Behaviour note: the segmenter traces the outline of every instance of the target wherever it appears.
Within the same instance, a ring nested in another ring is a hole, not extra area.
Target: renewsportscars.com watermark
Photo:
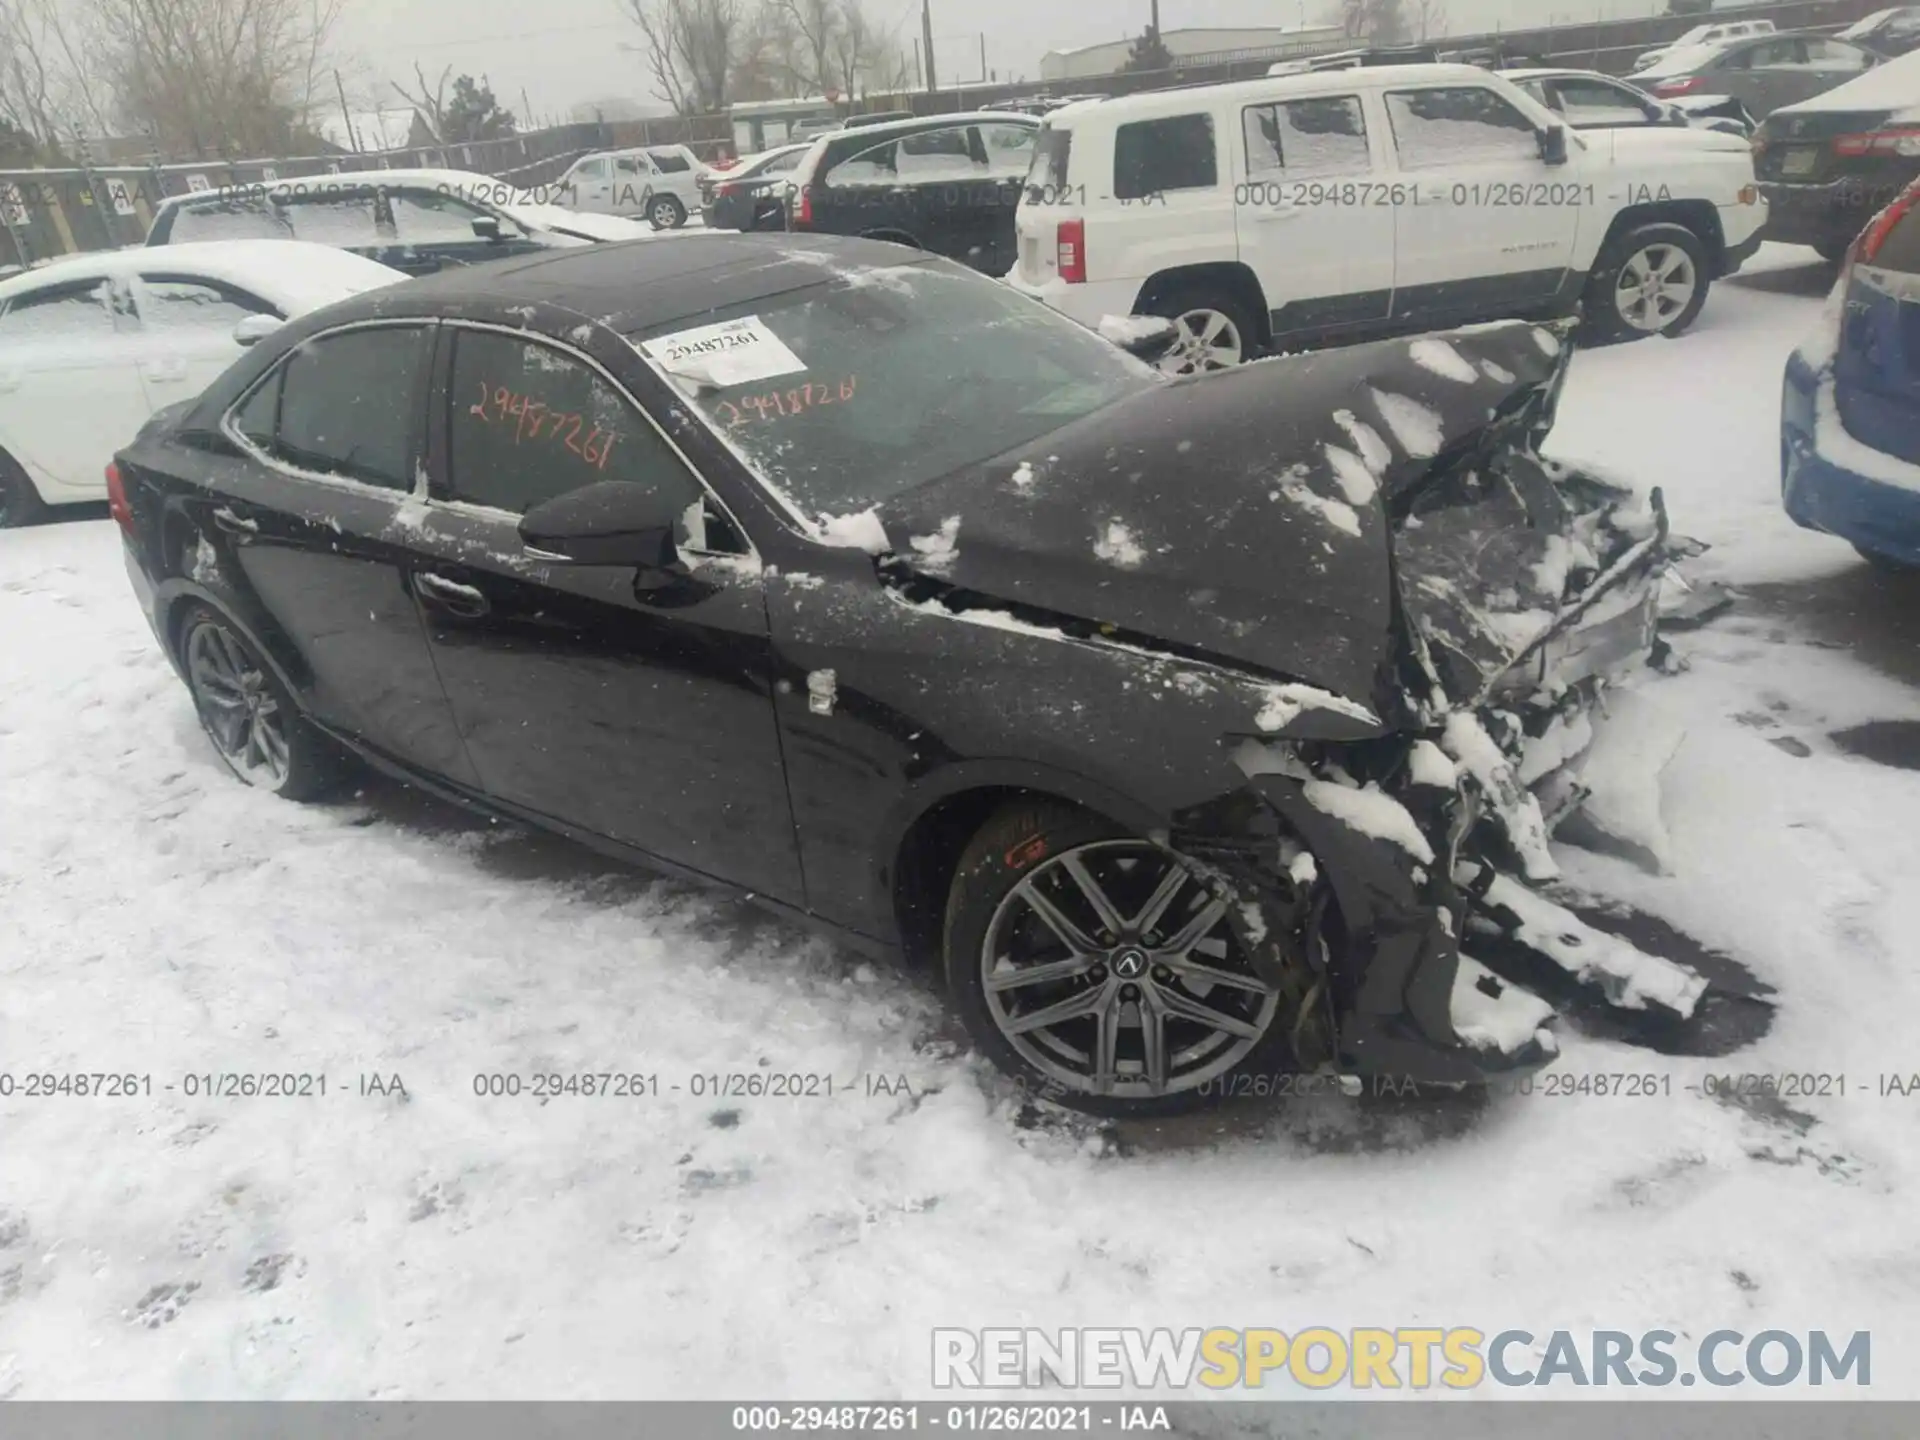
[[[1356,1328],[1345,1331],[1316,1327],[1289,1333],[1274,1329],[936,1329],[933,1333],[933,1386],[939,1390],[1126,1388],[1134,1390],[1250,1389],[1291,1384],[1310,1389],[1465,1391],[1488,1385],[1535,1388],[1846,1385],[1864,1389],[1871,1385],[1871,1332],[1714,1331],[1695,1342],[1670,1331],[1488,1332],[1473,1328]]]

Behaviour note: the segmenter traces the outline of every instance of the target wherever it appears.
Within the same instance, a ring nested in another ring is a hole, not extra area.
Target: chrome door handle
[[[222,507],[212,511],[212,517],[217,527],[230,534],[244,536],[257,534],[259,530],[258,522],[227,507]]]
[[[447,611],[462,616],[475,617],[487,614],[491,606],[484,594],[476,588],[448,580],[432,573],[418,572],[415,576],[415,583],[420,593]]]

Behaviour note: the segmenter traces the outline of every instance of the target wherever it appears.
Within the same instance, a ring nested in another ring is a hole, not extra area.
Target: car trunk
[[[1564,381],[1566,353],[1550,331],[1517,322],[1259,363],[1165,387],[1095,414],[1032,445],[910,491],[879,508],[898,549],[890,570],[944,591],[948,603],[1002,607],[1317,686],[1371,703],[1379,714],[1405,713],[1402,667],[1410,656],[1405,618],[1438,653],[1449,694],[1478,695],[1542,645],[1569,605],[1654,525],[1650,513],[1616,524],[1635,502],[1587,481],[1575,494],[1534,455]]]
[[[1841,421],[1848,432],[1867,446],[1920,464],[1920,215],[1909,209],[1896,212],[1889,229],[1863,243],[1877,246],[1850,268],[1835,368],[1835,395]]]
[[[1916,162],[1898,156],[1842,155],[1834,143],[1842,137],[1872,133],[1884,123],[1892,112],[1880,110],[1777,112],[1760,127],[1755,162],[1756,177],[1763,183],[1818,186],[1853,177],[1873,182],[1887,175],[1912,174]]]

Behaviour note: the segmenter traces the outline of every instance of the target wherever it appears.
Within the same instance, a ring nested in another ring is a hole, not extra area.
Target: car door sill
[[[619,863],[719,889],[788,921],[800,924],[868,959],[892,965],[905,958],[902,945],[855,931],[777,898],[745,890],[718,877],[679,864],[602,835],[496,799],[418,770],[359,738],[313,721],[309,721],[376,771],[469,812],[560,836]]]

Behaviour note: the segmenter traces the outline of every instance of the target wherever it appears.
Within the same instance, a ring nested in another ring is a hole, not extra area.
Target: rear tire
[[[1871,550],[1861,546],[1855,545],[1856,552],[1873,568],[1886,575],[1910,578],[1920,574],[1920,567]]]
[[[241,781],[289,800],[310,802],[337,791],[347,773],[346,757],[300,713],[290,695],[239,629],[212,608],[194,603],[181,618],[176,631],[179,657],[202,727],[222,761]]]
[[[1299,1003],[1258,979],[1226,918],[1229,909],[1188,862],[1088,812],[1051,800],[1021,800],[1000,808],[978,831],[959,860],[946,909],[943,954],[948,991],[957,1014],[980,1050],[1030,1094],[1076,1110],[1106,1117],[1164,1117],[1207,1107],[1230,1095],[1274,1095],[1284,1088],[1268,1077],[1297,1070],[1291,1043]],[[1102,893],[1117,927],[1102,930],[1101,909],[1090,900],[1089,884]],[[1035,1027],[1035,1016],[1064,1009],[1077,1012]],[[1068,943],[1056,922],[1077,934],[1083,946]],[[1159,1094],[1147,1078],[1158,1068]],[[1034,897],[1057,917],[1047,920]]]
[[[23,468],[4,451],[0,451],[0,530],[35,523],[45,515],[47,506]]]
[[[1696,321],[1706,301],[1711,282],[1706,250],[1697,234],[1678,224],[1661,223],[1641,226],[1618,235],[1605,246],[1592,272],[1583,298],[1584,323],[1591,340],[1613,342],[1683,334]]]
[[[1191,285],[1169,291],[1142,307],[1138,312],[1172,320],[1181,336],[1173,348],[1155,364],[1164,373],[1181,376],[1234,368],[1260,356],[1259,329],[1247,306],[1226,288],[1209,285]]]

